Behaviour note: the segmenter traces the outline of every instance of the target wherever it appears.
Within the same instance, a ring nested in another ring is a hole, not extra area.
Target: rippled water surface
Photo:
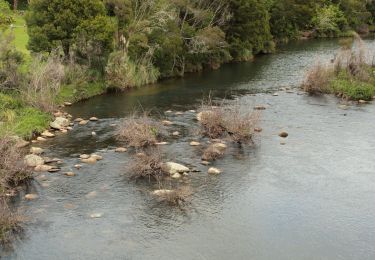
[[[62,172],[72,170],[80,154],[96,152],[105,158],[95,165],[86,165],[71,179],[61,173],[48,173],[45,180],[39,176],[30,188],[41,196],[37,201],[20,203],[31,223],[26,229],[24,237],[16,243],[14,252],[6,255],[7,259],[375,259],[375,130],[375,105],[351,106],[343,111],[337,98],[329,96],[314,98],[294,90],[292,94],[281,90],[278,97],[270,94],[280,87],[295,87],[301,82],[304,70],[320,57],[327,60],[332,58],[337,47],[336,41],[312,41],[290,44],[274,55],[263,56],[250,63],[224,65],[220,70],[189,75],[183,79],[163,81],[157,85],[121,94],[110,94],[97,97],[68,108],[74,117],[98,116],[100,120],[84,126],[76,126],[69,134],[59,136],[42,145],[48,149],[47,156],[64,159]],[[181,209],[158,203],[148,195],[153,185],[130,182],[125,175],[130,155],[113,153],[117,144],[113,137],[113,124],[139,107],[164,116],[164,110],[184,111],[183,115],[166,114],[167,119],[178,123],[168,131],[180,130],[184,135],[164,148],[169,160],[180,162],[201,171],[192,174],[179,185],[189,185],[194,189],[191,204]],[[257,104],[267,105],[267,109],[262,113],[261,127],[265,130],[257,137],[256,148],[230,147],[227,156],[213,165],[224,171],[220,176],[208,176],[206,167],[200,164],[198,149],[188,146],[194,135],[189,129],[196,124],[195,114],[187,111],[198,108],[202,98],[210,93],[215,99],[236,97],[250,109]],[[290,135],[282,146],[278,134],[283,129]],[[102,213],[102,218],[90,219],[92,213]],[[95,138],[90,134],[93,130],[98,134]]]

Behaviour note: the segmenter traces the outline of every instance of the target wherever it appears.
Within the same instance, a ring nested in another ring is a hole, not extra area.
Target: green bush
[[[156,82],[158,79],[160,74],[158,70],[153,66],[150,60],[144,59],[137,63],[133,62],[127,55],[127,54],[121,51],[116,51],[110,55],[107,67],[106,68],[106,76],[108,87],[113,88],[124,89],[128,88],[135,87]]]
[[[344,13],[340,10],[338,6],[334,5],[330,5],[322,7],[318,10],[316,16],[313,17],[312,22],[316,31],[319,36],[326,37],[331,37],[338,36],[339,34],[347,29],[348,23]]]
[[[373,83],[367,83],[349,79],[340,78],[335,80],[331,83],[331,88],[333,92],[339,94],[337,93],[343,94],[345,98],[346,97],[353,100],[372,100],[372,99],[375,94],[375,87]]]

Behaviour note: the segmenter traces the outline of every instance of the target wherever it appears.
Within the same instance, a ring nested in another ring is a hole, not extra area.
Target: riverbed
[[[372,204],[375,199],[375,104],[345,106],[334,96],[310,97],[298,89],[306,69],[319,59],[331,60],[338,48],[337,40],[317,40],[292,43],[280,48],[276,54],[257,57],[254,62],[229,64],[218,70],[188,75],[184,78],[163,81],[155,85],[123,93],[115,93],[99,96],[66,109],[75,117],[89,118],[94,115],[101,120],[77,127],[68,133],[60,135],[38,146],[46,148],[48,157],[58,157],[64,161],[61,172],[38,175],[28,191],[39,193],[39,200],[19,203],[29,222],[21,239],[14,244],[14,251],[4,254],[4,259],[248,259],[375,259],[375,208]],[[169,160],[185,164],[201,172],[193,172],[179,184],[192,187],[193,193],[191,203],[183,207],[175,207],[158,202],[148,194],[157,187],[149,183],[129,181],[126,172],[130,157],[128,153],[115,153],[114,148],[120,145],[114,138],[114,126],[124,117],[139,109],[150,111],[176,123],[169,131],[181,131],[182,137],[169,139],[170,144],[163,148]],[[199,108],[203,98],[209,95],[215,100],[234,99],[250,109],[257,105],[264,105],[260,125],[264,131],[257,135],[254,147],[230,146],[224,159],[212,164],[224,171],[219,176],[208,176],[207,167],[200,164],[199,151],[188,143],[197,136],[190,129],[196,125],[195,113],[188,111]],[[85,165],[79,170],[73,168],[82,153],[97,153],[105,158],[94,165]],[[78,176],[68,178],[62,174],[67,171],[74,171]],[[277,135],[281,131],[287,131],[290,137],[283,139]],[[99,214],[101,218],[90,218],[91,214]],[[287,92],[279,88],[291,88]],[[165,113],[169,109],[174,113]]]

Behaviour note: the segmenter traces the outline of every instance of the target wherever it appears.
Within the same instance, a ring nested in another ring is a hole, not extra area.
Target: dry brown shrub
[[[329,84],[333,76],[333,70],[331,66],[320,63],[322,62],[317,62],[311,69],[306,72],[305,78],[302,85],[304,90],[310,94],[319,94],[326,93],[330,90],[328,90]]]
[[[149,179],[149,180],[153,179],[159,181],[165,174],[162,167],[163,163],[163,159],[162,152],[159,148],[152,148],[142,153],[135,155],[130,164],[128,171],[131,179]]]
[[[8,206],[6,201],[5,200],[0,198],[0,244],[4,245],[10,242],[11,242],[13,234],[18,232],[22,229],[21,224],[23,222],[23,218],[17,213],[13,212],[12,211]]]
[[[225,151],[225,149],[220,149],[214,146],[216,145],[212,144],[211,144],[204,150],[202,156],[202,160],[208,161],[212,161],[216,160],[220,158],[224,155]]]
[[[188,186],[184,186],[176,189],[170,190],[165,190],[159,194],[157,196],[158,200],[163,202],[167,202],[168,204],[175,205],[180,205],[188,203],[190,198],[191,198],[192,192],[191,188]]]
[[[253,138],[255,131],[254,130],[259,122],[260,118],[260,111],[249,111],[243,108],[238,104],[226,107],[224,118],[224,126],[230,138],[235,142],[240,143],[249,142],[253,142]]]
[[[14,139],[10,137],[1,137],[0,140],[0,197],[4,193],[10,188],[18,185],[22,182],[31,177],[31,173],[28,169],[24,163],[23,158],[23,154],[20,150],[16,148]]]
[[[162,135],[163,131],[163,127],[161,123],[151,118],[146,113],[141,116],[137,116],[136,114],[124,119],[122,123],[117,127],[116,135],[118,140],[126,142],[129,146],[137,148],[142,148],[155,145],[158,141],[157,138]]]
[[[32,68],[29,73],[27,82],[23,88],[21,92],[24,100],[34,107],[38,108],[44,111],[50,112],[55,110],[56,106],[56,97],[60,91],[61,83],[64,77],[64,67],[62,63],[62,59],[57,52],[53,52],[46,58],[41,55],[36,56],[33,60],[31,67]]]
[[[238,102],[230,104],[225,104],[223,103],[217,107],[212,105],[210,100],[207,105],[202,105],[200,116],[200,123],[202,127],[202,131],[203,135],[215,139],[215,138],[230,137],[232,141],[241,143],[251,141],[254,133],[254,129],[259,122],[260,112],[251,110],[243,106]]]

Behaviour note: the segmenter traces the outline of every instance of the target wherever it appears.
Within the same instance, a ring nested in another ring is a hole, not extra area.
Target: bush
[[[1,31],[2,27],[6,27],[6,26],[11,24],[14,20],[12,16],[12,12],[11,10],[8,2],[4,0],[0,0],[0,29]]]
[[[145,179],[143,178],[149,179],[160,180],[164,175],[162,164],[163,164],[162,157],[162,152],[157,148],[153,148],[143,153],[137,154],[131,162],[129,168],[130,178],[133,179]]]
[[[211,144],[203,151],[202,160],[209,161],[213,161],[218,159],[224,155],[225,149],[221,149],[216,146],[214,145],[216,144]]]
[[[3,198],[0,198],[0,244],[6,244],[10,242],[12,233],[13,233],[17,232],[21,230],[21,224],[23,220],[18,214],[11,211],[8,206],[6,202]]]
[[[23,63],[23,55],[15,49],[15,47],[12,43],[14,37],[10,34],[5,34],[0,31],[0,91],[5,91],[17,89],[21,83],[22,79],[22,76],[19,70],[19,66]]]
[[[141,116],[137,116],[136,114],[124,119],[122,123],[117,127],[116,135],[118,140],[126,142],[129,146],[137,148],[152,146],[158,142],[157,138],[163,134],[163,128],[162,124],[155,120],[151,118],[145,113]]]
[[[251,141],[254,133],[254,129],[259,120],[260,116],[259,111],[248,111],[248,108],[242,108],[239,103],[235,104],[221,105],[217,107],[212,105],[210,100],[207,105],[202,106],[199,118],[202,128],[203,135],[213,138],[229,137],[232,141],[240,143],[244,142]]]
[[[31,67],[32,69],[29,71],[27,83],[23,87],[21,93],[23,98],[27,103],[36,108],[49,112],[55,110],[57,105],[55,101],[58,94],[60,90],[61,84],[64,77],[64,67],[62,63],[62,59],[57,52],[53,52],[46,58],[41,55],[36,56],[33,60]]]
[[[30,177],[31,175],[30,171],[27,168],[23,161],[23,153],[16,148],[15,144],[15,140],[9,137],[2,137],[0,140],[0,196],[6,192],[9,188],[15,187]]]
[[[190,187],[185,186],[172,190],[159,190],[156,194],[159,201],[166,202],[169,204],[174,205],[180,205],[188,202],[188,200],[191,196],[192,195],[192,191]]]
[[[333,37],[337,36],[342,32],[347,29],[348,23],[343,12],[342,12],[338,6],[334,5],[330,5],[322,7],[318,10],[316,15],[312,21],[316,31],[320,37]]]
[[[362,82],[356,80],[352,80],[347,78],[341,78],[334,80],[331,85],[332,91],[335,93],[339,94],[344,98],[354,100],[368,100],[366,101],[372,100],[372,99],[375,94],[375,87],[374,85],[370,83]]]
[[[108,87],[113,88],[123,89],[140,86],[156,82],[158,79],[160,74],[158,70],[152,65],[151,60],[147,59],[148,58],[140,59],[137,63],[130,60],[127,54],[121,51],[116,51],[110,55],[108,63],[106,69],[106,76]]]
[[[327,65],[323,65],[322,63],[318,62],[306,73],[305,78],[302,85],[303,89],[310,94],[317,94],[328,93],[329,91],[329,84],[333,77],[333,69],[332,69]]]

